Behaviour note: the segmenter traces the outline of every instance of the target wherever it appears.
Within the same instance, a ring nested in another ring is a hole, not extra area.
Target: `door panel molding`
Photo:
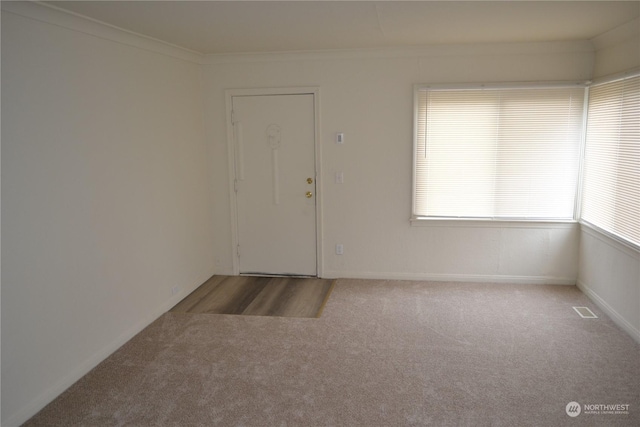
[[[316,254],[317,276],[322,278],[324,273],[322,231],[323,218],[322,213],[322,195],[323,195],[321,166],[322,162],[320,146],[320,87],[279,87],[272,88],[229,89],[225,91],[227,136],[228,170],[230,205],[231,247],[233,275],[240,275],[240,267],[238,245],[239,240],[238,231],[238,219],[236,187],[237,189],[236,174],[239,159],[238,146],[234,141],[235,125],[233,114],[233,98],[245,96],[290,95],[313,94],[314,116],[315,183],[316,213]]]

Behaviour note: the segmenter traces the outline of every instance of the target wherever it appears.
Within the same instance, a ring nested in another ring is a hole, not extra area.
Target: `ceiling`
[[[640,0],[634,1],[417,1],[199,1],[50,1],[45,3],[78,13],[103,22],[204,54],[399,47],[446,44],[566,41],[591,39],[640,16]]]

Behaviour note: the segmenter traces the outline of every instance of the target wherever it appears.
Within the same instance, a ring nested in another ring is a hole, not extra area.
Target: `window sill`
[[[442,219],[438,218],[416,217],[412,217],[409,224],[413,227],[448,227],[457,228],[461,227],[484,228],[533,228],[546,229],[569,228],[578,228],[578,222],[574,220],[504,220],[482,219],[458,219],[450,218]]]

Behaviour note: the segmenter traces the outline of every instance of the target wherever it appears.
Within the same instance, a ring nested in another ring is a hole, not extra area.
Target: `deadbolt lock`
[[[307,182],[308,184],[312,184],[313,183],[313,179],[309,177],[308,179],[307,177]]]

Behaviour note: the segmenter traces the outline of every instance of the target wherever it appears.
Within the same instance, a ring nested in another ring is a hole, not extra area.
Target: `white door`
[[[315,130],[314,94],[293,94],[286,95],[232,96],[235,155],[236,201],[237,207],[239,270],[241,274],[293,275],[316,276],[316,207]]]

